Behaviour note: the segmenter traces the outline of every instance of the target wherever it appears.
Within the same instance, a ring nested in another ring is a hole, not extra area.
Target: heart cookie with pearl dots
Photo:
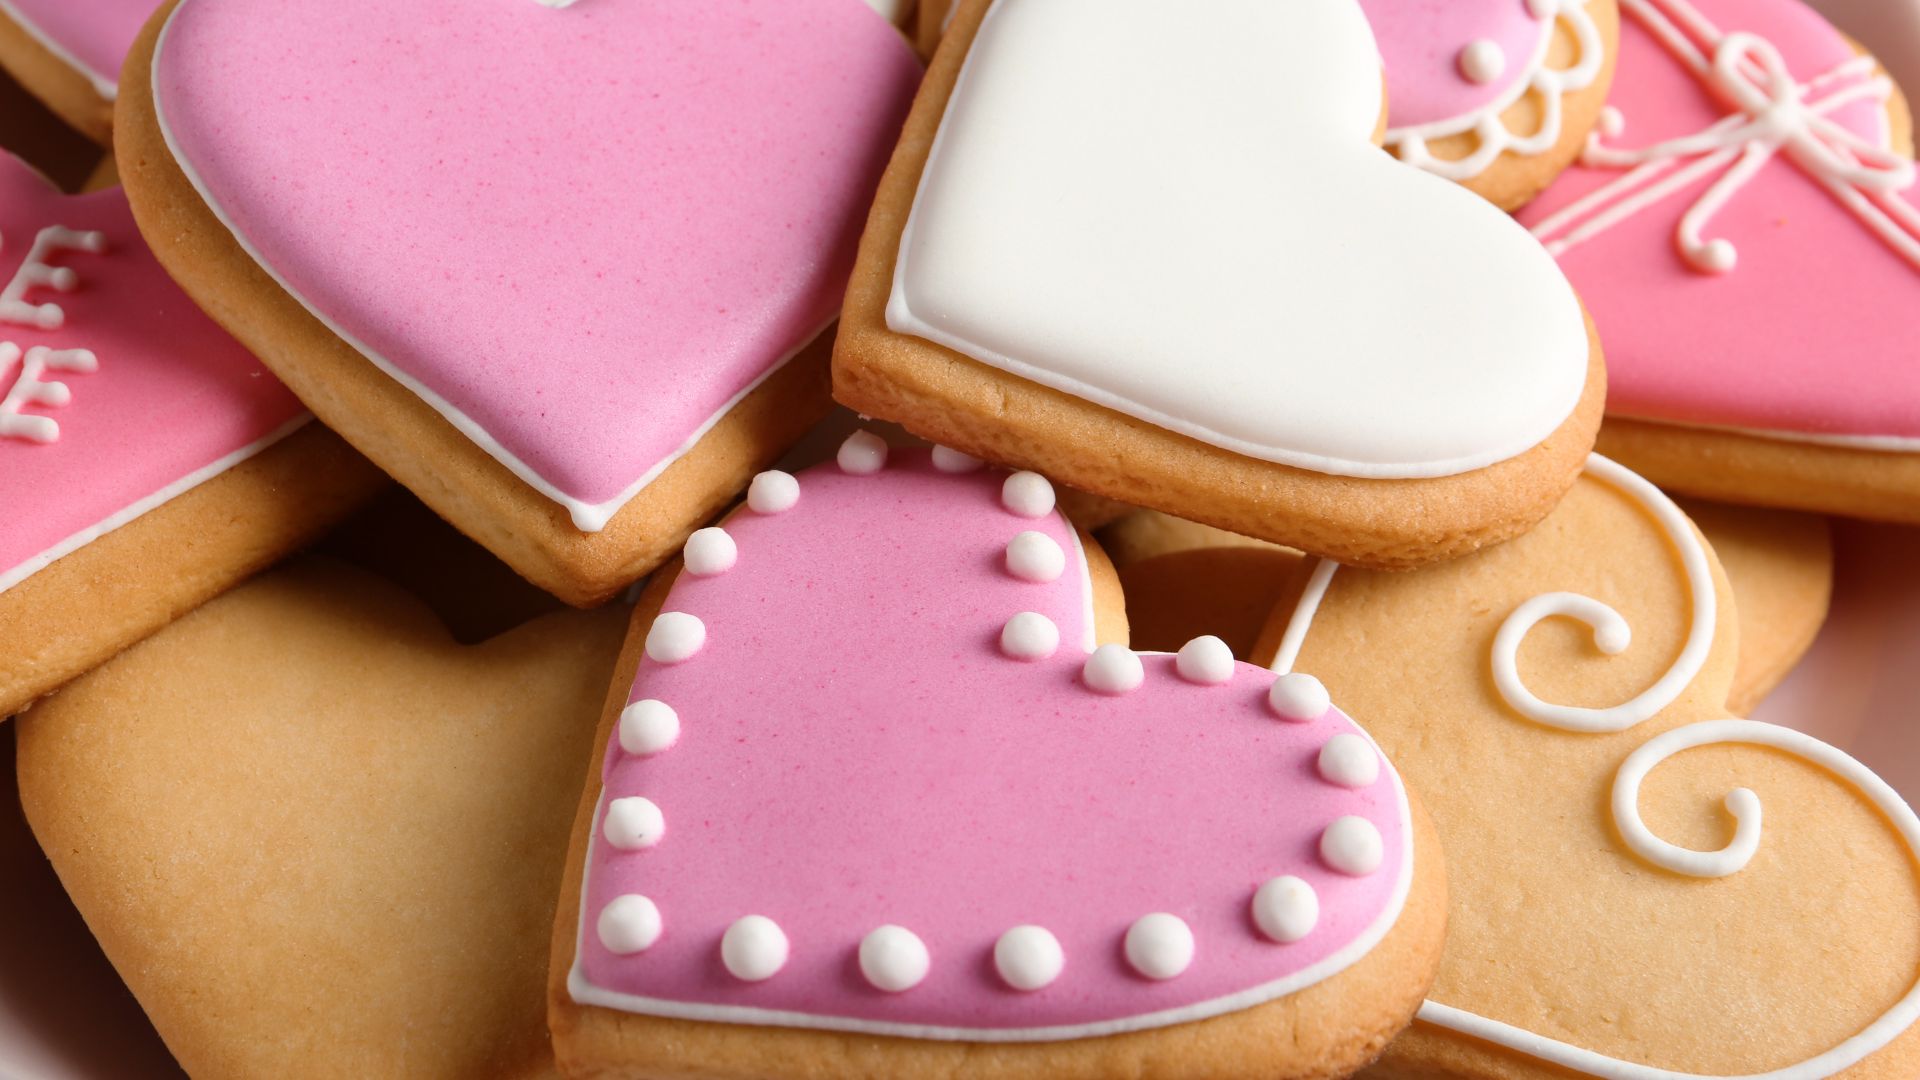
[[[546,942],[573,809],[605,680],[618,652],[624,609],[553,613],[464,648],[420,601],[378,577],[330,560],[306,559],[276,571],[215,601],[82,678],[18,720],[20,794],[29,822],[80,912],[184,1069],[196,1077],[302,1076],[529,1077],[553,1075],[543,1010]]]
[[[1440,939],[1441,857],[1394,771],[1315,680],[1238,664],[1218,639],[1198,639],[1176,654],[1138,655],[1119,643],[1112,568],[1054,509],[1051,486],[1031,472],[1006,475],[952,451],[893,450],[862,432],[830,463],[797,475],[762,474],[734,516],[691,537],[679,573],[661,578],[642,602],[603,727],[605,753],[582,805],[555,946],[551,1022],[563,1068],[618,1075],[674,1067],[713,1076],[764,1075],[777,1061],[830,1060],[842,1075],[895,1076],[966,1066],[976,1075],[1342,1075],[1370,1059],[1408,1017]]]
[[[156,20],[130,60],[117,138],[136,209],[173,272],[335,429],[440,513],[539,585],[574,604],[598,603],[655,567],[827,412],[826,357],[864,213],[921,71],[898,30],[864,0],[759,0],[691,6],[671,0],[543,5],[534,1],[186,0]]]
[[[5,717],[312,539],[385,483],[383,476],[312,419],[297,399],[180,291],[151,254],[119,189],[66,196],[26,164],[0,151],[0,508],[0,719]]]
[[[1449,855],[1451,911],[1443,970],[1413,1029],[1394,1043],[1373,1075],[1525,1080],[1589,1076],[1607,1080],[1896,1078],[1920,1073],[1920,821],[1887,785],[1844,753],[1793,730],[1726,717],[1740,643],[1732,593],[1716,558],[1684,515],[1649,482],[1598,456],[1581,482],[1539,528],[1510,544],[1415,575],[1386,575],[1322,564],[1305,571],[1277,610],[1263,651],[1282,669],[1314,670],[1344,706],[1356,710],[1431,808]]]
[[[834,394],[844,404],[975,455],[1032,468],[1076,488],[1357,564],[1400,569],[1446,559],[1517,534],[1544,515],[1572,482],[1596,429],[1604,391],[1604,364],[1577,297],[1539,244],[1483,198],[1385,156],[1375,142],[1385,110],[1379,53],[1357,0],[1222,0],[1199,12],[1150,0],[979,0],[961,7],[923,86],[869,222],[835,353]]]

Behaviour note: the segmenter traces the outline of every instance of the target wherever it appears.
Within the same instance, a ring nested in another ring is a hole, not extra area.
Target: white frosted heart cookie
[[[1584,479],[1538,529],[1505,546],[1416,574],[1386,575],[1322,564],[1305,570],[1275,615],[1264,649],[1278,668],[1312,670],[1370,721],[1382,745],[1429,801],[1448,851],[1451,889],[1449,939],[1441,975],[1415,1025],[1366,1076],[1466,1080],[1601,1080],[1898,1078],[1920,1075],[1920,862],[1920,821],[1892,789],[1841,751],[1787,728],[1727,718],[1740,637],[1726,576],[1687,518],[1648,482],[1597,456]]]
[[[963,6],[919,96],[869,222],[835,354],[834,393],[844,404],[978,456],[1035,469],[1074,487],[1361,565],[1404,568],[1457,555],[1514,536],[1545,514],[1572,481],[1594,434],[1604,367],[1579,302],[1542,248],[1499,211],[1456,186],[1383,157],[1374,142],[1385,106],[1376,44],[1355,0],[1319,0],[1283,5],[1236,0],[1205,18],[1147,0],[983,0]]]
[[[1168,656],[1128,650],[1111,569],[1054,506],[1050,486],[1032,473],[1006,474],[949,452],[896,449],[857,433],[829,465],[756,478],[744,509],[691,538],[678,571],[657,578],[639,605],[601,727],[603,753],[582,801],[554,945],[551,1024],[562,1070],[591,1076],[1079,1077],[1344,1076],[1373,1058],[1410,1015],[1440,947],[1441,853],[1389,764],[1311,677],[1276,680],[1207,638]]]

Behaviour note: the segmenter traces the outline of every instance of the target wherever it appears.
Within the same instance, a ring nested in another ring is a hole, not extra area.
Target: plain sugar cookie
[[[1127,648],[1111,567],[1059,512],[1034,504],[1019,476],[915,449],[885,452],[855,434],[838,460],[775,483],[788,497],[760,499],[689,541],[682,566],[657,579],[639,606],[602,725],[603,751],[582,802],[554,943],[551,1023],[563,1071],[603,1077],[764,1075],[1051,1077],[1342,1076],[1372,1059],[1411,1014],[1439,948],[1442,863],[1418,808],[1365,734],[1306,676],[1282,681],[1213,647],[1146,655]]]
[[[1598,422],[1605,368],[1578,299],[1540,245],[1484,199],[1382,156],[1376,145],[1385,112],[1379,54],[1356,0],[1230,1],[1204,17],[1150,0],[977,0],[960,8],[920,93],[869,220],[834,356],[834,394],[842,403],[978,457],[1027,468],[1090,492],[1361,565],[1400,569],[1455,557],[1520,533],[1544,515],[1573,481]]]
[[[1739,660],[1728,701],[1729,712],[1745,717],[1792,671],[1814,642],[1826,620],[1834,583],[1834,547],[1831,528],[1825,518],[1815,515],[1681,499],[1680,504],[1706,538],[1723,567],[1733,591],[1738,617]]]

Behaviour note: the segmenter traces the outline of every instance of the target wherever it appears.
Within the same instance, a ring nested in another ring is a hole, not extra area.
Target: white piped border
[[[576,529],[586,533],[599,533],[623,507],[685,455],[750,394],[818,340],[839,317],[838,311],[720,406],[679,445],[610,500],[591,502],[569,495],[498,442],[481,425],[346,330],[291,286],[238,229],[179,148],[167,119],[160,78],[168,37],[183,5],[170,13],[157,39],[152,66],[152,92],[156,119],[168,152],[206,206],[251,260],[315,319],[379,369],[429,405],[465,437],[539,493],[566,509]]]
[[[780,1009],[701,1003],[622,993],[598,987],[587,979],[580,959],[599,920],[588,916],[589,874],[595,862],[601,828],[590,829],[580,887],[575,956],[567,977],[568,993],[577,1004],[676,1019],[838,1031],[933,1040],[996,1043],[1040,1042],[1092,1037],[1157,1028],[1237,1012],[1296,992],[1340,973],[1370,953],[1398,922],[1413,886],[1415,850],[1409,797],[1401,777],[1370,735],[1355,721],[1353,727],[1379,757],[1383,774],[1391,783],[1403,841],[1398,879],[1382,912],[1363,932],[1321,961],[1284,977],[1217,998],[1185,1006],[1094,1023],[1022,1028],[980,1028],[881,1021]],[[1077,527],[1060,515],[1074,541],[1084,599],[1085,649],[1090,657],[1097,651],[1090,569]],[[603,784],[591,821],[603,823],[610,800]],[[1003,970],[1000,975],[1009,992],[1034,992],[1012,984]],[[1131,931],[1122,935],[1125,951],[1132,956]],[[1035,991],[1059,979],[1060,971],[1055,970]],[[1174,674],[1174,678],[1195,690],[1205,689]],[[1181,963],[1178,970],[1155,978],[1173,978],[1186,969]],[[1134,927],[1157,918],[1149,913],[1135,922]],[[1135,657],[1174,654],[1128,652]],[[1019,928],[1009,927],[1000,940]],[[777,968],[761,978],[776,976]]]

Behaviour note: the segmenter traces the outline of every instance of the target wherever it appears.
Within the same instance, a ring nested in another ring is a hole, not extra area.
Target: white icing
[[[743,916],[728,927],[722,937],[721,950],[723,964],[734,977],[746,982],[760,982],[772,977],[784,966],[791,950],[785,932],[772,920],[759,914]]]
[[[1396,165],[1369,142],[1383,103],[1378,56],[1364,16],[1351,0],[1223,0],[1203,19],[1159,0],[1003,0],[988,11],[938,132],[900,248],[887,325],[956,350],[991,366],[1235,453],[1325,473],[1369,477],[1428,477],[1468,472],[1531,450],[1563,423],[1583,393],[1590,354],[1583,314],[1556,264],[1513,220],[1473,194]],[[1473,273],[1460,273],[1460,252],[1473,251]]]
[[[97,254],[105,252],[106,243],[104,234],[97,231],[78,231],[55,225],[39,229],[22,263],[8,282],[0,288],[0,323],[10,323],[48,330],[60,328],[65,322],[65,312],[56,302],[33,303],[24,299],[28,291],[37,288],[51,289],[58,292],[71,292],[79,283],[77,272],[68,266],[52,266],[47,260],[58,252],[73,251]]]
[[[934,466],[941,472],[952,474],[962,474],[976,471],[985,464],[982,460],[944,446],[934,446],[931,453]]]
[[[683,561],[686,572],[696,577],[708,577],[723,573],[732,568],[737,560],[737,544],[722,527],[707,527],[695,531],[689,538],[683,552]]]
[[[682,612],[663,612],[656,617],[649,630],[645,644],[646,656],[653,661],[664,664],[680,663],[697,654],[704,644],[706,636],[704,624],[698,617]]]
[[[1328,783],[1348,788],[1359,789],[1371,786],[1379,778],[1379,755],[1367,739],[1352,733],[1341,733],[1334,736],[1324,744],[1317,760],[1317,768],[1321,777]]]
[[[1506,57],[1504,51],[1498,43],[1487,39],[1481,39],[1472,42],[1461,50],[1457,59],[1457,65],[1463,77],[1476,84],[1490,83],[1498,79],[1506,70]]]
[[[930,971],[931,958],[925,943],[911,931],[901,926],[889,924],[875,929],[864,937],[858,949],[858,963],[865,978],[874,988],[891,993],[903,992],[919,984]]]
[[[1678,250],[1691,267],[1703,273],[1727,273],[1737,265],[1738,251],[1727,238],[1704,238],[1705,226],[1756,175],[1783,153],[1829,192],[1898,255],[1920,269],[1920,213],[1896,194],[1916,180],[1914,163],[1847,130],[1829,118],[1833,111],[1862,99],[1885,103],[1895,91],[1870,55],[1853,58],[1802,85],[1795,80],[1774,44],[1746,32],[1723,33],[1685,0],[1620,0],[1622,9],[1637,19],[1672,56],[1736,112],[1702,131],[1631,151],[1606,144],[1625,129],[1626,119],[1610,106],[1600,131],[1590,137],[1581,161],[1588,166],[1629,171],[1537,224],[1535,232],[1557,256],[1712,176],[1716,177],[1680,216],[1675,229]],[[1714,43],[1712,55],[1702,52],[1688,34]]]
[[[791,474],[778,470],[769,470],[757,474],[750,483],[747,496],[747,505],[752,511],[762,514],[775,514],[785,512],[797,504],[800,493],[797,479]]]
[[[1251,904],[1251,913],[1256,925],[1263,934],[1276,943],[1286,944],[1302,940],[1316,928],[1319,917],[1319,904],[1317,895],[1310,884],[1302,879],[1289,875],[1268,880],[1256,893]]]
[[[1057,937],[1045,928],[1033,925],[1023,925],[1008,929],[996,942],[993,955],[996,970],[1006,984],[1014,989],[1029,992],[1041,989],[1055,981],[1064,970],[1065,956]]]
[[[1041,518],[1052,512],[1055,506],[1056,498],[1053,487],[1047,479],[1034,472],[1023,471],[1010,474],[1004,482],[1002,490],[1002,503],[1007,510],[1019,516],[1029,518]]]
[[[1050,656],[1058,649],[1059,633],[1057,626],[1045,615],[1030,611],[1016,614],[1004,625],[1000,641],[1002,651],[1009,658],[1026,661],[1039,660]]]
[[[1692,747],[1731,743],[1760,745],[1799,756],[1845,780],[1867,797],[1894,827],[1916,860],[1920,862],[1920,818],[1889,785],[1842,751],[1791,729],[1745,720],[1726,719],[1688,724],[1657,736],[1629,755],[1615,775],[1610,810],[1624,843],[1638,857],[1673,872],[1702,878],[1736,874],[1758,850],[1763,815],[1757,794],[1738,788],[1725,801],[1735,823],[1734,839],[1720,851],[1700,852],[1677,847],[1653,835],[1638,813],[1638,795],[1644,778],[1665,759]],[[1601,1080],[1829,1080],[1891,1044],[1920,1020],[1919,982],[1900,1001],[1850,1039],[1811,1059],[1762,1073],[1732,1078],[1684,1073],[1610,1057],[1430,999],[1419,1009],[1418,1020]],[[1698,671],[1712,640],[1715,596],[1709,565],[1689,522],[1655,486],[1597,453],[1588,457],[1586,470],[1641,505],[1655,519],[1679,553],[1692,596],[1693,620],[1686,646],[1667,675],[1639,697],[1613,710],[1571,710],[1538,702],[1535,709],[1577,723],[1571,731],[1617,731],[1633,725],[1618,722],[1644,710],[1648,718],[1671,702]],[[1543,616],[1534,602],[1546,598],[1596,629],[1596,636],[1624,649],[1627,625],[1617,612],[1590,598],[1560,593],[1522,603],[1503,625],[1494,645],[1496,676],[1524,633]],[[1293,613],[1275,669],[1291,669],[1336,567],[1329,561],[1317,566]],[[1501,641],[1511,627],[1519,628],[1511,641]],[[1330,855],[1323,835],[1323,857]]]
[[[1143,916],[1131,925],[1124,938],[1124,953],[1131,967],[1143,977],[1156,980],[1171,979],[1185,972],[1191,964],[1195,954],[1195,940],[1189,925],[1176,915],[1160,912]]]
[[[1292,722],[1305,723],[1316,721],[1326,714],[1331,706],[1330,694],[1320,680],[1310,675],[1295,673],[1280,675],[1270,689],[1268,699],[1271,710],[1282,719]]]
[[[650,756],[668,750],[676,743],[680,733],[680,722],[676,711],[665,703],[654,699],[646,699],[629,704],[623,710],[619,721],[618,739],[624,752],[638,756]]]
[[[510,451],[476,421],[348,331],[300,293],[256,249],[214,197],[172,133],[159,87],[174,15],[169,15],[156,43],[153,64],[155,119],[170,154],[208,209],[255,264],[323,326],[438,413],[460,433],[530,487],[566,510],[575,528],[584,533],[599,533],[622,508],[688,453],[739,404],[825,333],[839,317],[837,312],[706,418],[683,442],[612,498],[595,504],[568,494]]]
[[[857,431],[848,437],[838,451],[836,461],[841,471],[854,475],[872,475],[884,469],[888,456],[888,444],[878,436],[868,431]]]
[[[1083,681],[1087,687],[1099,693],[1122,694],[1136,689],[1144,682],[1144,667],[1138,655],[1123,645],[1105,644],[1095,650],[1083,666]]]
[[[1530,10],[1541,23],[1540,35],[1525,68],[1527,75],[1479,110],[1433,122],[1388,129],[1385,143],[1406,162],[1451,180],[1464,181],[1480,175],[1505,152],[1525,157],[1545,153],[1559,143],[1563,126],[1563,95],[1592,86],[1604,64],[1605,44],[1587,7],[1588,0],[1530,0]],[[1541,106],[1539,127],[1530,134],[1516,134],[1507,127],[1502,114],[1528,93],[1538,96]],[[1579,54],[1573,68],[1555,69],[1547,65],[1558,20],[1564,20],[1576,39]],[[1467,132],[1475,133],[1475,149],[1460,159],[1437,158],[1429,151],[1429,143]],[[1462,73],[1474,79],[1464,52],[1461,58]],[[1497,72],[1477,81],[1489,81],[1500,76]]]
[[[644,951],[658,941],[663,929],[662,917],[657,905],[648,897],[638,894],[625,894],[607,904],[597,921],[597,934],[605,949],[619,955],[628,955]]]
[[[1292,672],[1308,631],[1339,564],[1327,559],[1317,559],[1314,564],[1269,668],[1284,676]]]
[[[614,799],[608,806],[603,823],[603,835],[609,844],[619,850],[632,851],[654,847],[664,836],[666,826],[662,810],[648,798],[637,796]]]
[[[1185,680],[1202,685],[1220,685],[1231,681],[1235,670],[1236,661],[1229,646],[1217,636],[1208,635],[1195,638],[1182,647],[1176,655],[1176,671]]]
[[[21,412],[27,406],[60,407],[71,402],[71,389],[62,381],[45,378],[52,371],[91,373],[98,369],[97,359],[91,351],[83,349],[55,350],[42,346],[31,347],[23,356],[18,346],[11,342],[0,342],[0,371],[4,371],[16,361],[20,362],[12,384],[0,402],[0,437],[11,437],[42,444],[52,443],[59,438],[59,427],[54,418]]]
[[[303,413],[259,440],[214,461],[97,522],[68,536],[18,565],[0,572],[0,594],[12,588],[58,560],[101,537],[142,517],[148,513],[264,451],[306,425],[313,417]]]
[[[1596,646],[1607,655],[1619,654],[1630,644],[1631,629],[1617,611],[1596,599],[1562,591],[1531,598],[1510,613],[1495,635],[1492,652],[1492,671],[1497,691],[1512,709],[1533,721],[1570,731],[1607,732],[1626,730],[1652,717],[1672,703],[1698,673],[1710,653],[1716,617],[1716,595],[1706,550],[1687,518],[1659,489],[1628,469],[1596,454],[1588,457],[1586,474],[1622,492],[1650,513],[1678,552],[1688,585],[1692,612],[1686,642],[1670,668],[1651,686],[1628,702],[1605,709],[1545,703],[1528,689],[1518,671],[1518,648],[1532,628],[1546,618],[1558,616],[1579,620],[1593,629]]]
[[[97,72],[26,16],[14,5],[6,0],[0,0],[0,14],[18,26],[34,41],[64,65],[85,77],[102,100],[113,103],[117,98],[117,72]]]
[[[1029,530],[1016,535],[1006,548],[1005,567],[1015,577],[1034,583],[1048,583],[1058,580],[1065,570],[1066,556],[1058,543],[1044,533]]]
[[[1366,876],[1377,872],[1384,858],[1383,840],[1377,828],[1365,818],[1350,815],[1339,818],[1328,826],[1321,836],[1320,851],[1323,861],[1332,869],[1351,876]]]

